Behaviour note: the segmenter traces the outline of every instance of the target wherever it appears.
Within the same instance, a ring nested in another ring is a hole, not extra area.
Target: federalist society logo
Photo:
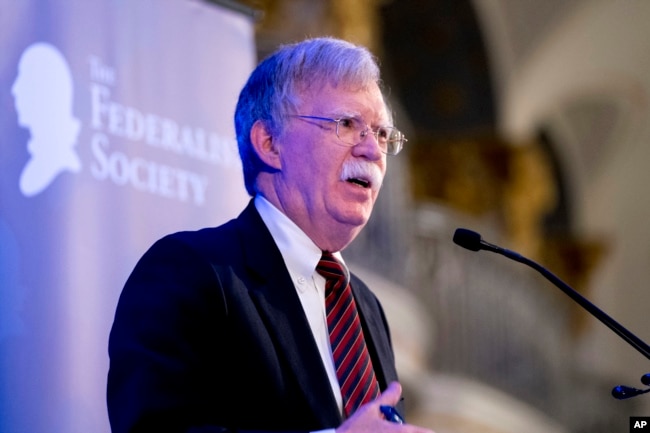
[[[175,161],[191,160],[224,167],[236,167],[239,163],[235,141],[197,127],[181,125],[177,121],[118,102],[111,97],[117,82],[117,70],[105,64],[99,56],[90,56],[88,62],[90,77],[89,97],[90,101],[90,119],[84,119],[84,125],[90,125],[91,133],[89,145],[92,159],[83,164],[75,150],[81,123],[73,114],[73,77],[67,62],[59,50],[50,44],[38,43],[27,47],[19,61],[17,77],[12,87],[19,125],[29,129],[31,137],[27,146],[30,158],[21,174],[19,186],[23,195],[30,197],[43,191],[63,172],[78,173],[85,164],[93,178],[134,189],[138,191],[200,206],[205,204],[209,178],[203,173],[162,163],[142,156],[142,146],[173,155]],[[116,149],[112,145],[115,140],[128,146],[127,152]]]
[[[58,175],[66,171],[75,173],[81,170],[81,162],[74,149],[80,129],[80,121],[72,115],[73,83],[69,66],[62,54],[54,47],[48,44],[38,43],[27,48],[20,58],[17,77],[12,86],[12,92],[18,117],[18,124],[29,129],[31,134],[27,147],[30,158],[20,174],[19,187],[24,196],[30,197],[41,192],[50,185]]]

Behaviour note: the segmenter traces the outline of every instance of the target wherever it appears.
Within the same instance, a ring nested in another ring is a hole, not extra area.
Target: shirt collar
[[[254,200],[255,206],[264,222],[271,234],[282,255],[288,269],[297,273],[300,275],[309,276],[313,274],[321,257],[322,252],[310,238],[289,218],[266,199],[258,194]]]

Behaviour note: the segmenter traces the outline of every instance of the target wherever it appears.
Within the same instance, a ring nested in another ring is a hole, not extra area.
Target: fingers
[[[384,392],[375,400],[374,404],[382,405],[395,406],[397,405],[401,398],[402,390],[400,383],[396,382],[391,382]],[[400,424],[400,431],[411,433],[436,433],[429,429],[418,426],[407,424]],[[397,431],[396,426],[391,429],[391,431]]]
[[[336,433],[409,433],[435,433],[430,429],[409,424],[401,424],[388,421],[384,416],[380,410],[380,406],[385,405],[395,407],[400,400],[402,392],[402,386],[397,382],[392,382],[377,399],[362,406],[346,420],[336,429]]]
[[[380,405],[384,405],[395,406],[400,400],[402,392],[402,388],[400,384],[396,381],[390,383],[386,389],[376,400]]]

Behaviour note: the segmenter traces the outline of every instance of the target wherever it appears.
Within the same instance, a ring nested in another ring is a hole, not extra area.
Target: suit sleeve
[[[172,432],[225,432],[225,428],[213,427],[202,430],[192,430],[192,424],[201,425],[204,421],[201,408],[208,402],[202,391],[200,374],[206,354],[201,341],[207,328],[218,329],[219,317],[225,315],[225,309],[215,292],[205,289],[216,278],[190,248],[167,237],[154,245],[140,260],[126,283],[120,298],[109,340],[110,368],[108,378],[107,399],[110,422],[114,433],[149,431]],[[211,317],[207,310],[214,312]]]

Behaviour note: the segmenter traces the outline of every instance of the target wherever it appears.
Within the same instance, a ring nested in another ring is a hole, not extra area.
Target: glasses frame
[[[335,130],[337,138],[346,146],[353,147],[359,144],[366,137],[369,132],[372,133],[377,141],[379,140],[378,136],[379,128],[389,128],[398,133],[401,138],[398,140],[387,140],[387,145],[385,150],[381,149],[384,154],[394,156],[400,153],[404,146],[404,143],[408,141],[402,132],[398,129],[392,126],[386,126],[378,127],[374,129],[366,124],[364,130],[360,131],[359,137],[359,141],[355,143],[350,143],[342,139],[339,134],[340,121],[354,119],[354,117],[350,117],[332,118],[319,116],[305,115],[291,115],[291,117],[295,117],[303,119],[311,119],[332,122],[336,123],[336,130]],[[389,143],[397,143],[396,148],[393,152],[389,152]]]

